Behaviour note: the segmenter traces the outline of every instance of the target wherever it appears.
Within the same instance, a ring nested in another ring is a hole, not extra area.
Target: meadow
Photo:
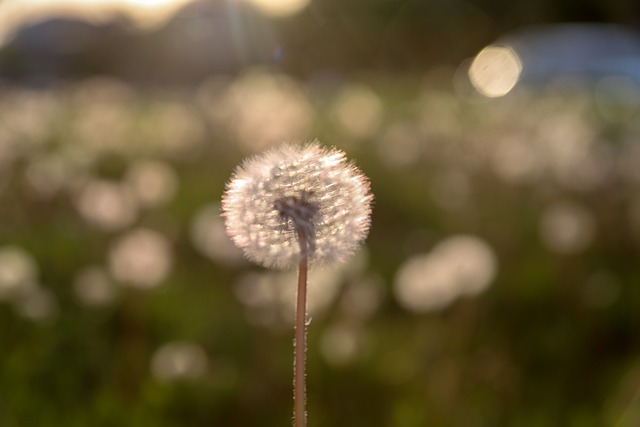
[[[443,70],[399,80],[381,76],[321,77],[306,83],[262,68],[231,76],[213,76],[196,88],[140,88],[103,76],[44,89],[0,86],[0,425],[8,427],[45,426],[287,426],[291,418],[291,351],[295,273],[267,271],[248,263],[225,235],[219,202],[228,178],[243,158],[278,143],[315,141],[344,150],[370,179],[375,198],[371,232],[362,250],[345,265],[311,271],[308,371],[309,426],[434,427],[636,426],[640,421],[640,342],[637,329],[640,319],[640,95],[636,92],[556,84],[519,88],[503,98],[483,99]]]

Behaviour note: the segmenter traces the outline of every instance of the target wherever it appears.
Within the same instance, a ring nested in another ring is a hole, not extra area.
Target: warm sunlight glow
[[[503,96],[510,92],[515,86],[519,79],[522,69],[522,65],[518,56],[510,47],[490,46],[481,51],[474,59],[468,71],[470,79],[473,85],[479,92],[488,97],[498,97]]]
[[[133,7],[150,8],[165,7],[177,3],[175,0],[121,0],[122,2],[130,5]],[[88,0],[91,1],[96,1],[94,0]]]
[[[181,8],[194,0],[4,0],[0,5],[0,46],[7,42],[20,28],[49,18],[62,17],[78,19],[96,24],[106,22],[121,14],[132,20],[134,24],[142,28],[153,28],[163,24]]]
[[[273,17],[284,17],[291,16],[301,11],[309,4],[310,0],[246,0],[250,3],[266,14]]]

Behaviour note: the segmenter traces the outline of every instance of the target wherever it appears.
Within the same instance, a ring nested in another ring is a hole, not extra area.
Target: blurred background
[[[370,236],[362,250],[346,264],[311,272],[308,377],[309,426],[436,427],[639,426],[640,414],[640,5],[633,1],[357,0],[4,0],[0,2],[0,426],[289,426],[292,408],[292,334],[295,273],[267,271],[245,261],[225,235],[218,202],[233,168],[245,157],[280,142],[313,140],[342,148],[371,179],[376,199]]]

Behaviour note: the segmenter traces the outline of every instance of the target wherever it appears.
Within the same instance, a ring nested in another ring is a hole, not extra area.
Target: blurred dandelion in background
[[[517,136],[505,135],[506,136],[496,142],[491,158],[493,168],[498,176],[506,182],[512,184],[521,184],[532,183],[539,179],[544,165],[544,161],[530,141],[519,138]]]
[[[90,266],[84,268],[78,272],[73,283],[73,289],[76,296],[81,303],[91,307],[105,306],[113,302],[117,296],[118,292],[118,288],[105,270],[99,266]]]
[[[62,156],[53,154],[47,155],[33,156],[25,172],[25,178],[37,195],[45,199],[51,198],[71,184],[72,172],[68,169],[68,164]]]
[[[0,123],[8,132],[11,137],[9,141],[13,149],[23,152],[28,152],[41,146],[47,140],[50,129],[55,127],[60,113],[60,100],[54,91],[43,91],[24,89],[9,90],[3,95],[4,99],[0,109],[2,113]]]
[[[394,295],[401,306],[410,311],[420,313],[438,310],[447,306],[457,298],[463,296],[474,296],[485,290],[495,278],[497,271],[497,259],[491,246],[483,240],[477,237],[468,235],[460,235],[450,237],[439,243],[428,253],[415,255],[404,262],[397,272],[394,281]]]
[[[83,96],[77,96],[75,101],[78,105],[77,112],[71,124],[70,138],[78,143],[87,156],[94,160],[106,154],[126,152],[131,141],[129,135],[133,124],[128,111],[126,99],[106,97],[104,89],[94,86],[90,89],[81,86],[78,90]]]
[[[584,121],[588,119],[581,115],[559,116],[549,120],[544,126],[543,133],[540,134],[539,153],[544,156],[545,163],[550,174],[560,185],[570,190],[579,191],[593,191],[606,182],[610,174],[611,156],[609,149],[600,143],[594,134],[594,128]]]
[[[41,286],[34,286],[27,291],[21,294],[14,302],[14,307],[17,313],[24,318],[36,322],[48,320],[56,316],[58,311],[58,303],[56,298],[52,292]]]
[[[575,254],[583,251],[590,245],[594,238],[596,233],[596,222],[592,214],[589,210],[577,203],[570,201],[560,201],[552,204],[545,208],[541,215],[539,227],[540,236],[544,244],[550,251],[560,254]]]
[[[241,251],[238,247],[234,245],[231,239],[226,232],[224,222],[220,215],[221,211],[220,205],[216,203],[211,203],[200,208],[196,213],[192,221],[190,233],[192,243],[200,253],[214,261],[227,265],[238,265],[243,264],[245,260]]]
[[[146,228],[138,228],[127,232],[116,240],[111,247],[108,256],[109,273],[112,277],[123,284],[142,289],[151,289],[163,282],[168,276],[171,270],[173,262],[173,257],[170,243],[166,237],[160,233]]]
[[[453,211],[459,210],[468,204],[472,190],[469,176],[461,167],[456,169],[444,170],[437,174],[434,178],[429,187],[429,194],[432,199],[437,205],[446,210]]]
[[[173,199],[176,193],[178,185],[178,178],[176,173],[172,167],[168,163],[157,160],[138,160],[130,165],[126,173],[125,180],[133,191],[140,205],[149,208],[154,208],[161,207],[170,203]]]
[[[296,272],[252,272],[242,275],[234,285],[234,293],[239,301],[247,307],[246,315],[251,321],[262,326],[272,327],[276,329],[290,327],[294,319],[296,306],[295,302],[296,288],[291,284],[296,282]],[[321,317],[335,300],[339,293],[344,283],[346,271],[344,267],[312,269],[309,276],[307,311],[311,317]]]
[[[311,126],[314,113],[313,109],[302,88],[296,81],[288,76],[257,70],[246,73],[230,85],[216,102],[211,104],[210,115],[217,124],[226,128],[241,146],[248,152],[257,152],[284,141],[294,141],[306,138]]]
[[[345,316],[358,321],[364,321],[374,315],[376,311],[383,302],[385,297],[385,285],[383,279],[377,275],[362,275],[361,271],[356,278],[351,278],[348,282],[348,284],[341,297],[340,305]]]
[[[180,100],[160,98],[146,107],[144,119],[139,122],[139,133],[135,142],[139,149],[152,154],[156,153],[170,157],[174,159],[191,158],[198,153],[202,146],[206,130],[204,124],[192,106]]]
[[[82,185],[77,194],[75,200],[75,205],[82,217],[90,223],[97,226],[105,231],[113,231],[122,229],[132,224],[138,216],[139,206],[134,194],[130,188],[119,182],[101,179],[92,179]]]
[[[321,353],[327,362],[333,365],[340,366],[347,365],[357,357],[358,353],[362,346],[362,337],[360,332],[355,327],[341,324],[335,324],[324,330],[321,338],[320,347]]]
[[[207,372],[209,364],[207,354],[201,346],[194,342],[188,341],[173,341],[163,345],[156,350],[151,361],[151,370],[154,376],[158,379],[165,382],[184,381],[191,381],[201,379]]]
[[[14,298],[28,292],[35,287],[38,279],[38,267],[36,261],[30,253],[20,247],[14,246],[4,246],[0,248],[0,300],[5,300]]]
[[[400,169],[414,165],[421,160],[423,141],[418,127],[411,123],[403,122],[395,122],[381,132],[377,146],[380,159],[383,163],[391,169]]]
[[[343,88],[338,95],[331,109],[331,115],[338,128],[342,130],[349,138],[362,139],[372,136],[382,124],[383,115],[384,111],[382,102],[379,96],[371,89],[366,86],[353,84]]]

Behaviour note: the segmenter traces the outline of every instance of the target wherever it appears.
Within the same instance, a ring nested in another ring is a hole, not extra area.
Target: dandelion
[[[284,269],[298,266],[294,359],[294,427],[306,427],[305,398],[305,363],[307,271],[309,264],[329,264],[341,261],[353,253],[369,232],[372,197],[369,182],[359,169],[347,161],[345,154],[337,149],[327,149],[314,142],[303,147],[287,144],[277,147],[248,160],[237,168],[225,191],[222,202],[226,231],[237,246],[241,248],[249,259],[264,266]]]
[[[358,169],[347,161],[344,153],[335,149],[327,150],[314,143],[303,147],[287,144],[270,150],[247,161],[237,168],[227,188],[222,202],[227,232],[237,246],[241,248],[249,259],[264,266],[285,269],[297,266],[304,251],[312,263],[329,264],[336,263],[351,255],[368,234],[372,199],[368,181]],[[308,247],[300,249],[299,234],[303,235]]]

